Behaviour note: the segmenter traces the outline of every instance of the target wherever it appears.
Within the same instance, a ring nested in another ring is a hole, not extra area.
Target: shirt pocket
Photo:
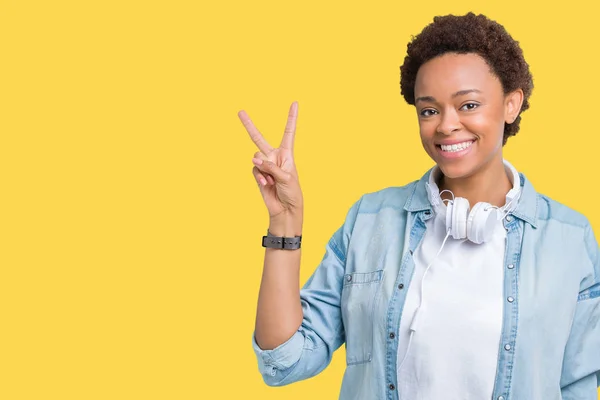
[[[383,270],[378,270],[370,272],[355,272],[344,275],[341,304],[342,308],[342,315],[345,331],[346,353],[346,359],[347,365],[352,365],[370,362],[372,358],[373,346],[374,318],[375,307],[382,282]]]

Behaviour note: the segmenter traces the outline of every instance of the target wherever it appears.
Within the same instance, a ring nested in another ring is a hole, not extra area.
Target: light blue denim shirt
[[[271,386],[284,385],[315,376],[329,364],[334,351],[345,343],[347,364],[341,386],[340,399],[415,400],[403,398],[397,389],[397,333],[407,292],[414,270],[413,253],[424,237],[426,223],[433,213],[425,188],[431,169],[421,179],[402,187],[392,187],[363,195],[350,209],[343,224],[329,240],[324,257],[301,291],[303,323],[289,340],[272,350],[261,350],[252,336],[253,346],[264,381]],[[495,383],[491,400],[598,400],[597,388],[600,384],[600,251],[589,222],[583,215],[535,191],[524,175],[520,173],[522,192],[517,208],[502,221],[507,232],[504,266],[504,303],[501,341],[499,345]],[[448,399],[461,399],[461,393],[448,393]],[[448,364],[440,368],[452,368],[452,359]]]

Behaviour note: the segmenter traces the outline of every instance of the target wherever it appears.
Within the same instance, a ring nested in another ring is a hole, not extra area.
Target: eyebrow
[[[473,93],[481,93],[481,91],[477,89],[464,89],[466,90],[461,90],[454,93],[451,97],[454,98],[468,94]],[[415,104],[418,102],[436,102],[435,98],[431,96],[423,96],[415,99]]]

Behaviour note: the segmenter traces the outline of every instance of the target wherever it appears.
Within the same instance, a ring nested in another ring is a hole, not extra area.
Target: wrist
[[[278,218],[271,218],[268,230],[269,233],[274,236],[289,237],[294,237],[302,235],[302,226],[303,224],[301,216],[297,215],[293,216],[286,215]]]

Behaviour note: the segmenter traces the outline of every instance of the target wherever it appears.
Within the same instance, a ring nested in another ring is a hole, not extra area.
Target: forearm
[[[262,278],[259,294],[256,318],[255,333],[256,342],[262,349],[269,350],[275,348],[290,338],[298,329],[302,323],[303,315],[300,299],[299,273],[300,269],[301,249],[289,250],[266,248],[264,262]],[[272,235],[279,236],[292,237],[301,235],[302,229],[301,217],[278,222],[270,222],[269,231]]]
[[[265,255],[265,265],[259,299],[256,326],[253,337],[253,348],[258,360],[259,368],[266,384],[273,386],[280,386],[315,376],[330,363],[334,351],[342,345],[345,337],[340,309],[347,241],[343,225],[332,236],[327,244],[323,258],[303,287],[299,290],[300,250],[281,250],[267,249]],[[290,228],[284,228],[271,224],[269,230],[273,235],[291,237],[301,234],[301,225],[292,224]],[[355,213],[349,216],[349,226],[354,224]]]

